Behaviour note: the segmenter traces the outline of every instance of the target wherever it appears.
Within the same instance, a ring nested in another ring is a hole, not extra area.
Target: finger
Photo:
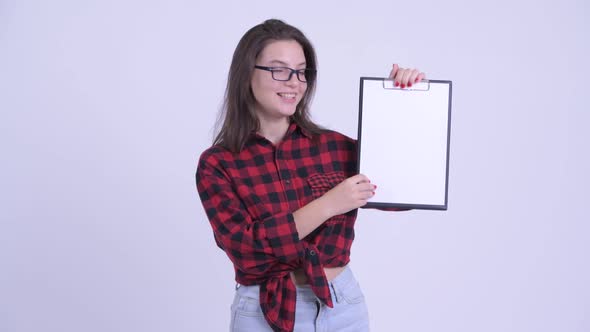
[[[417,76],[415,81],[416,83],[421,81],[425,79],[426,78],[424,73],[420,72]]]
[[[397,64],[393,64],[393,68],[390,73],[390,74],[389,78],[394,80],[394,85],[395,87],[399,87],[400,83],[399,82],[396,78],[399,74],[399,67]]]
[[[363,200],[367,200],[373,197],[374,196],[374,192],[372,191],[366,191],[368,192],[363,192],[361,195],[361,199]]]
[[[376,187],[375,185],[367,182],[363,182],[365,183],[358,183],[356,189],[360,192],[371,192],[375,191]]]
[[[409,76],[408,82],[408,86],[411,87],[412,85],[412,84],[416,83],[416,80],[417,78],[420,73],[417,69],[412,69]]]
[[[406,76],[407,70],[408,69],[400,68],[397,75],[396,80],[399,84],[400,88],[402,88],[402,89],[406,87],[407,83],[404,79],[405,74]]]
[[[403,68],[399,68],[396,74],[394,79],[395,83],[395,86],[398,87],[401,85],[401,78],[403,75],[404,70]]]
[[[399,67],[397,64],[393,64],[393,67],[390,73],[389,78],[394,79],[398,71]]]
[[[408,86],[409,79],[412,72],[410,69],[406,69],[403,73],[403,75],[400,80],[401,87],[404,88],[407,86]]]
[[[354,183],[370,183],[370,181],[368,177],[363,174],[358,174],[349,178]]]

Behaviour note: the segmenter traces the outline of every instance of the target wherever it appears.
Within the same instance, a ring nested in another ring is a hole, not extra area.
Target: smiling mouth
[[[290,99],[294,99],[296,98],[296,94],[294,93],[277,93],[277,95],[278,95],[282,98],[292,100]]]

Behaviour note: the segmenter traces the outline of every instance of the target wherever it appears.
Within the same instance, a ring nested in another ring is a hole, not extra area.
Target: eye
[[[272,69],[273,72],[278,73],[283,73],[287,72],[287,68],[281,67],[276,67]]]

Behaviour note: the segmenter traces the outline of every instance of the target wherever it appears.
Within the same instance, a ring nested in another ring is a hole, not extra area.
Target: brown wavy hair
[[[220,115],[216,127],[223,120],[221,127],[212,144],[219,145],[235,153],[241,151],[251,133],[258,130],[260,125],[254,109],[256,101],[251,89],[251,79],[254,69],[256,59],[265,46],[274,41],[283,40],[293,40],[299,43],[303,49],[306,62],[306,68],[317,70],[317,61],[315,51],[311,43],[300,30],[277,19],[270,19],[248,30],[240,40],[234,52],[228,76],[224,100]],[[307,76],[307,88],[303,97],[297,106],[291,120],[313,135],[321,133],[324,129],[310,121],[309,108],[315,90],[317,74]]]

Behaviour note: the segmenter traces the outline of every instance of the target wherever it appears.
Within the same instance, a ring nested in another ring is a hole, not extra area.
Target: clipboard
[[[371,77],[360,77],[358,134],[358,172],[367,175],[377,186],[376,195],[370,199],[365,207],[376,208],[393,208],[439,210],[447,210],[451,115],[452,82],[447,80],[426,80],[416,83],[410,88],[396,88],[391,79]]]

